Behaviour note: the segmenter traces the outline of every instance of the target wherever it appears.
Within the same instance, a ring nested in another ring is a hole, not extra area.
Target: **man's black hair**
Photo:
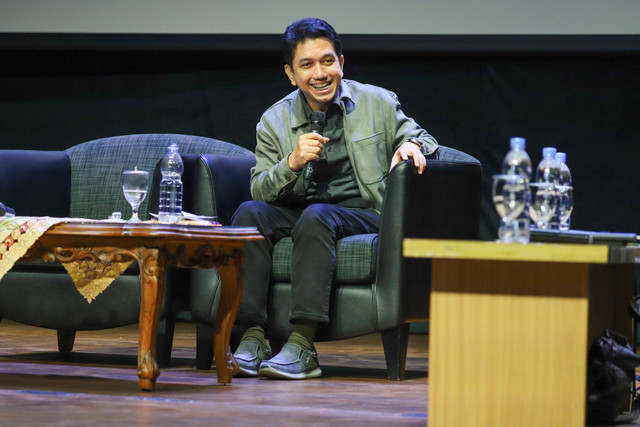
[[[342,44],[338,35],[332,26],[324,20],[313,18],[305,18],[292,23],[285,31],[282,38],[282,46],[285,63],[292,67],[293,59],[296,47],[299,42],[308,39],[314,39],[324,37],[328,39],[333,46],[334,50],[339,58],[342,54]]]

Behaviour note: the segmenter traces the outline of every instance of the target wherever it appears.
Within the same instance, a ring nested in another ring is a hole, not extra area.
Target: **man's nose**
[[[318,79],[322,79],[326,78],[327,74],[326,71],[322,65],[322,64],[319,63],[315,65],[313,74],[313,78]]]

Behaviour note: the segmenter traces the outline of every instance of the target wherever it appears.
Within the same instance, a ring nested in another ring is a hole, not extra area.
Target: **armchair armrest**
[[[199,155],[191,154],[181,154],[184,165],[184,173],[182,179],[184,188],[183,201],[183,210],[199,215],[210,216],[217,216],[220,223],[228,226],[231,222],[231,218],[237,207],[243,202],[251,199],[249,182],[251,168],[256,164],[254,155],[237,156],[206,154]],[[159,185],[161,180],[160,165],[159,161],[154,173],[154,187],[150,199],[150,212],[157,212],[159,196]]]
[[[16,215],[23,216],[52,216],[65,217],[69,216],[71,181],[70,161],[65,151],[17,150],[7,149],[9,150],[0,150],[0,201],[15,210]]]
[[[430,260],[407,259],[402,256],[402,242],[405,237],[460,239],[478,239],[479,233],[481,164],[468,155],[469,161],[429,159],[423,175],[418,175],[411,161],[401,163],[390,172],[382,212],[379,239],[377,290],[379,321],[382,329],[405,322],[426,320],[428,316],[428,306],[430,286]]]
[[[220,223],[226,225],[230,225],[232,216],[239,205],[244,201],[251,200],[250,187],[250,172],[256,161],[254,156],[231,156],[206,154],[199,156],[194,178],[195,199],[193,200],[195,212],[204,215],[208,212],[217,216]]]

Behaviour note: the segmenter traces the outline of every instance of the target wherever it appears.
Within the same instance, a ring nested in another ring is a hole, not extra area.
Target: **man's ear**
[[[284,70],[290,81],[293,86],[297,86],[297,85],[294,78],[294,74],[292,68],[287,64],[284,65]]]

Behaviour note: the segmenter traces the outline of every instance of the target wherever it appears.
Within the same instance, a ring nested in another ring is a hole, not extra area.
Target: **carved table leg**
[[[150,391],[154,389],[156,380],[160,372],[155,358],[157,330],[163,298],[165,264],[164,256],[160,250],[141,247],[133,251],[137,258],[140,267],[141,289],[141,302],[139,324],[138,363],[138,372],[140,388],[144,391]]]
[[[240,254],[229,259],[227,265],[218,267],[221,280],[221,295],[214,325],[214,333],[213,340],[214,354],[218,379],[218,383],[231,383],[233,374],[237,373],[239,369],[238,365],[230,349],[230,339],[232,327],[239,307],[242,295],[243,255]]]

